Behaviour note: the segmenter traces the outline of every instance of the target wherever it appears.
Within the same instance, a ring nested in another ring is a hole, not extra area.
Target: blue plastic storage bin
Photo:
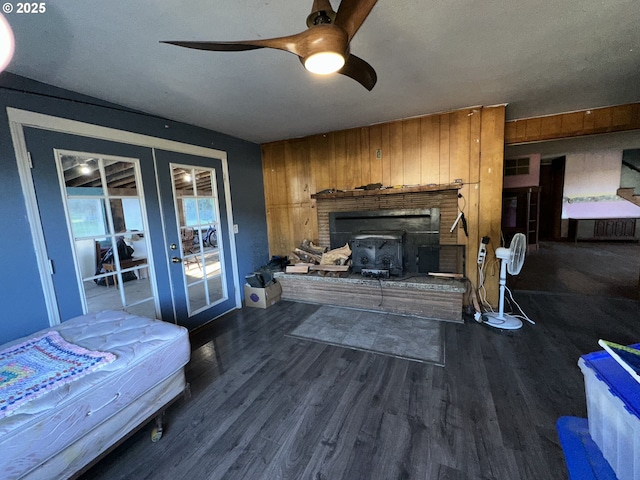
[[[582,356],[578,363],[584,375],[589,431],[591,437],[611,466],[619,480],[640,480],[640,384],[627,372],[605,351],[599,351]],[[640,348],[638,343],[634,348]]]

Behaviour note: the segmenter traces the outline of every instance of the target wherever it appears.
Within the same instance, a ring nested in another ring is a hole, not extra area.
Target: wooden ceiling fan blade
[[[344,66],[337,73],[347,76],[357,81],[368,90],[371,91],[377,82],[377,75],[372,66],[365,61],[354,55],[350,54],[346,61]]]
[[[265,48],[271,48],[286,51],[302,57],[305,52],[306,44],[307,30],[298,34],[289,36],[267,39],[227,42],[201,41],[163,41],[159,42],[187,48],[211,51],[244,51]]]
[[[343,28],[347,32],[349,40],[351,40],[371,11],[377,2],[377,0],[342,0],[337,12],[336,17],[335,24]]]
[[[170,44],[187,48],[212,51],[242,51],[258,49],[266,47],[259,45],[255,45],[250,42],[220,42],[198,41],[161,41],[160,43]]]

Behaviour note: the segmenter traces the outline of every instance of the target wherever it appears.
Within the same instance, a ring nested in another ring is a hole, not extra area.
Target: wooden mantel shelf
[[[390,188],[370,190],[354,190],[338,191],[331,193],[316,193],[311,195],[311,198],[316,199],[329,199],[364,196],[385,195],[425,192],[456,190],[462,189],[463,184],[459,183],[454,184],[434,185],[423,185],[409,186],[398,188]]]

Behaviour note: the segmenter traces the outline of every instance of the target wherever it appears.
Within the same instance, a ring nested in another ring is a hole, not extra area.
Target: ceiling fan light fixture
[[[329,51],[316,53],[308,57],[304,61],[304,65],[307,70],[313,73],[326,75],[327,74],[335,73],[343,67],[345,63],[345,58],[338,53]]]

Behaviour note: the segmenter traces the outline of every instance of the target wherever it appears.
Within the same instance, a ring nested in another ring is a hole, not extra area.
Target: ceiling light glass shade
[[[323,74],[328,74],[333,73],[339,70],[343,67],[345,60],[343,56],[334,52],[321,52],[312,55],[305,59],[304,64],[305,68],[312,73]]]
[[[11,60],[14,52],[14,36],[10,26],[6,19],[0,13],[0,72],[4,70]]]
[[[82,163],[81,165],[80,163],[80,173],[83,175],[88,175],[92,173],[92,170],[90,166],[86,163]]]

